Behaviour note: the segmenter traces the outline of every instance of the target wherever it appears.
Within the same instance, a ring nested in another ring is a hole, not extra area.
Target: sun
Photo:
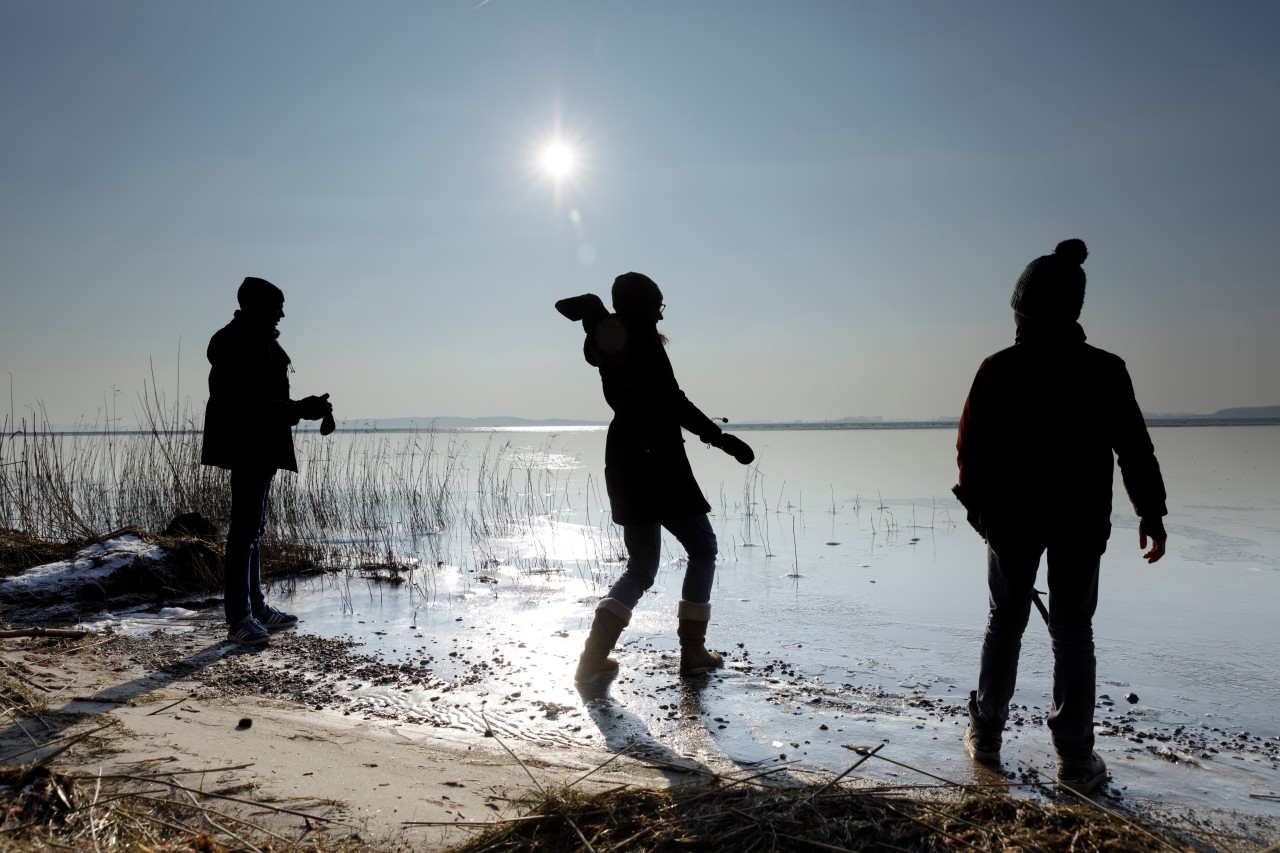
[[[541,158],[541,165],[544,172],[552,178],[557,180],[569,177],[573,172],[576,162],[575,152],[568,146],[561,142],[553,142],[543,150]]]

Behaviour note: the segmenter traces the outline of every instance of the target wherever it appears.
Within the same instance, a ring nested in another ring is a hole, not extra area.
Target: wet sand
[[[37,639],[6,640],[1,655],[7,672],[28,683],[47,704],[46,709],[0,732],[0,750],[25,762],[41,755],[31,740],[55,746],[106,725],[56,758],[54,767],[90,773],[176,773],[187,786],[268,805],[258,806],[220,801],[218,806],[293,841],[322,834],[377,843],[377,849],[436,849],[463,841],[488,822],[518,814],[520,797],[536,785],[552,787],[571,783],[590,792],[626,785],[655,786],[696,779],[694,775],[601,751],[519,742],[507,744],[518,760],[494,737],[363,713],[338,699],[343,684],[354,680],[388,683],[406,675],[350,652],[343,643],[294,632],[277,633],[269,647],[245,651],[222,641],[223,629],[212,619],[199,619],[179,631],[159,631],[144,637],[91,635],[80,641]]]

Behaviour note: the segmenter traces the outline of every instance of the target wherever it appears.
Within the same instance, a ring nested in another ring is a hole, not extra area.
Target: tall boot
[[[681,600],[678,605],[678,635],[681,647],[680,674],[685,676],[703,674],[725,665],[722,656],[705,648],[706,633],[711,608],[709,603],[699,604]]]
[[[619,666],[615,659],[608,657],[609,652],[613,649],[622,631],[630,622],[632,611],[616,599],[605,598],[598,603],[590,630],[575,672],[575,684],[588,685],[616,674]]]

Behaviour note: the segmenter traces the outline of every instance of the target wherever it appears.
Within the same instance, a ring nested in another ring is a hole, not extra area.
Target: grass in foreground
[[[468,843],[451,848],[452,853],[489,853],[499,851],[717,851],[874,850],[897,851],[1005,850],[1138,851],[1188,851],[1200,849],[1156,829],[1088,805],[1062,805],[1018,799],[1000,793],[984,793],[949,802],[823,786],[768,788],[744,786],[713,788],[687,787],[670,790],[626,789],[592,795],[571,789],[537,795],[521,818],[499,822]],[[341,853],[405,849],[406,839],[386,843],[324,834],[289,839],[232,816],[225,801],[186,788],[176,779],[161,776],[104,778],[53,771],[43,765],[0,768],[0,849],[22,851],[69,850],[227,853],[242,850]],[[256,803],[257,810],[274,808],[268,803]]]
[[[1088,805],[1063,805],[1019,799],[1000,793],[980,793],[949,802],[823,785],[771,788],[742,786],[714,788],[680,788],[663,791],[632,789],[592,795],[572,790],[540,795],[521,819],[503,823],[467,844],[452,849],[454,853],[495,853],[501,851],[625,850],[630,851],[707,851],[882,850],[905,851],[983,850],[1176,851],[1197,849],[1156,829]]]

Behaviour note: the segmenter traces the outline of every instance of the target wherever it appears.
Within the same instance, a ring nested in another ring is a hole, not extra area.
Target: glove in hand
[[[297,412],[302,420],[319,420],[332,413],[332,405],[328,401],[328,393],[320,396],[309,396],[297,402]]]
[[[587,293],[579,296],[562,299],[555,303],[556,310],[571,321],[579,321],[583,320],[592,314],[607,314],[608,312],[600,298],[594,294]]]
[[[717,446],[743,465],[750,465],[755,459],[754,452],[745,442],[733,434],[723,433],[720,437]]]

